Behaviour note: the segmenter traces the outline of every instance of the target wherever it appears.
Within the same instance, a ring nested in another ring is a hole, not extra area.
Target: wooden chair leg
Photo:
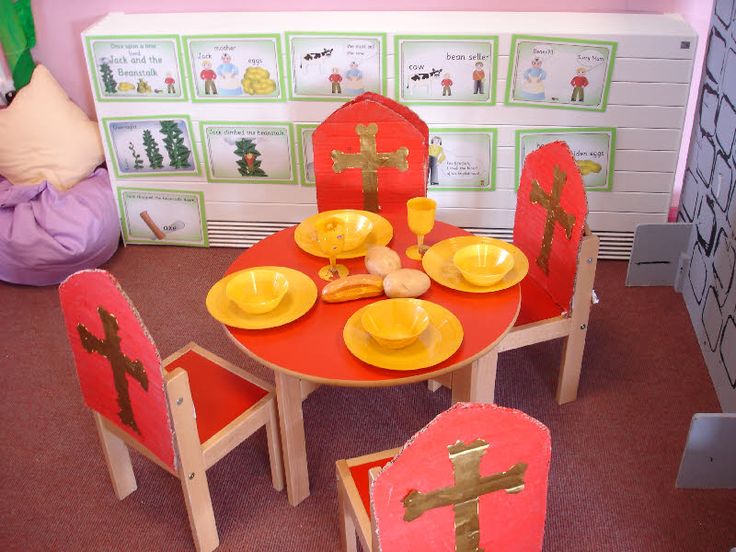
[[[296,506],[310,495],[304,424],[302,408],[302,390],[299,379],[276,370],[275,377],[278,414],[281,433],[287,492],[289,502],[292,506]]]
[[[186,372],[180,368],[170,374],[167,383],[167,392],[174,429],[174,435],[179,457],[179,474],[195,546],[198,552],[210,552],[218,547],[219,541],[206,475],[206,470],[196,424],[194,409]]]
[[[284,471],[282,454],[275,402],[273,400],[268,407],[268,421],[266,425],[267,442],[268,448],[272,482],[274,489],[280,491],[284,489]]]
[[[340,522],[340,529],[341,549],[346,552],[358,552],[357,545],[357,530],[355,524],[348,507],[348,502],[346,498],[341,480],[338,475],[337,481],[338,497],[338,506]]]
[[[573,329],[571,334],[564,340],[562,356],[557,386],[556,399],[559,405],[576,400],[581,372],[587,327],[587,322],[582,329],[579,325]]]
[[[452,385],[452,403],[465,402],[493,403],[495,394],[495,384],[498,356],[498,351],[494,349],[485,355],[476,360],[470,365],[453,372]]]
[[[115,493],[118,499],[122,500],[137,489],[137,484],[133,470],[129,451],[125,443],[106,428],[104,418],[98,413],[93,411],[95,423],[113,487]]]

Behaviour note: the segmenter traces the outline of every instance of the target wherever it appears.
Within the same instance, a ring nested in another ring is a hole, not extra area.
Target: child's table
[[[374,367],[353,356],[343,342],[343,327],[350,316],[365,305],[382,297],[332,304],[324,303],[319,298],[307,314],[284,326],[263,330],[246,330],[225,326],[228,335],[247,355],[274,370],[289,502],[294,506],[310,495],[302,405],[303,399],[319,385],[370,387],[398,385],[427,380],[453,371],[452,401],[493,402],[493,386],[495,379],[495,361],[489,369],[483,359],[496,354],[494,347],[514,324],[521,304],[521,292],[518,284],[506,290],[490,293],[464,293],[447,288],[433,281],[430,288],[421,298],[447,307],[462,323],[464,335],[461,347],[446,360],[430,368],[408,371],[395,371]],[[283,266],[296,269],[312,277],[320,291],[327,283],[317,276],[319,269],[327,263],[327,259],[315,257],[301,250],[294,241],[294,226],[266,238],[240,255],[228,269],[227,273],[258,266]],[[381,214],[393,224],[394,234],[389,246],[400,254],[403,268],[421,268],[421,262],[409,260],[403,252],[417,240],[407,227],[405,213]],[[424,240],[430,246],[446,238],[468,234],[459,228],[437,221],[433,230]],[[354,274],[367,272],[362,258],[339,260]]]

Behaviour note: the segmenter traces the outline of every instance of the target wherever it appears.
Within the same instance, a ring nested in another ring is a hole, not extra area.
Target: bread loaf
[[[357,274],[338,279],[328,284],[323,288],[321,296],[323,301],[330,303],[342,302],[356,299],[379,296],[383,294],[383,279],[381,276],[368,274]]]
[[[365,257],[365,264],[366,268],[370,274],[375,274],[384,277],[390,273],[401,268],[401,262],[398,253],[388,247],[382,246],[374,246],[369,248]]]
[[[414,269],[399,269],[387,275],[383,281],[383,288],[386,295],[391,298],[409,298],[418,297],[425,293],[429,288],[431,282],[429,277],[424,272]]]

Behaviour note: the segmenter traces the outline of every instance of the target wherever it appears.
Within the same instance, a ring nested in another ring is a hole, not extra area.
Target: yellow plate
[[[430,278],[440,284],[456,290],[474,293],[484,293],[498,291],[508,288],[520,282],[527,274],[529,267],[529,263],[524,253],[517,247],[501,240],[477,236],[462,236],[443,240],[430,247],[423,257],[422,264],[425,271]],[[514,256],[514,267],[498,282],[490,286],[479,286],[472,284],[465,280],[459,270],[453,263],[453,257],[456,251],[465,246],[479,243],[488,243],[503,248]]]
[[[441,363],[457,351],[462,342],[464,334],[462,326],[457,317],[444,307],[428,301],[412,298],[429,314],[429,325],[414,343],[402,349],[390,349],[380,346],[362,327],[361,318],[366,307],[361,308],[348,319],[343,331],[343,339],[350,352],[362,361],[377,367],[393,370],[404,371],[426,368]]]
[[[288,291],[278,306],[272,311],[261,314],[250,314],[242,310],[232,301],[227,297],[225,292],[227,284],[239,271],[229,275],[218,281],[210,290],[206,299],[206,307],[210,314],[217,320],[230,326],[245,329],[262,329],[271,328],[283,325],[297,319],[306,313],[316,301],[318,293],[317,286],[310,277],[296,270],[284,267],[268,266],[259,268],[275,270],[283,274],[289,281]]]
[[[365,216],[373,223],[373,229],[361,246],[341,253],[336,256],[337,259],[348,259],[361,257],[366,255],[368,246],[373,245],[385,246],[390,242],[393,236],[393,228],[389,221],[375,213],[367,211],[347,209],[321,212],[306,219],[297,226],[294,236],[297,244],[304,251],[317,257],[328,258],[328,255],[322,252],[317,241],[316,228],[320,221],[333,216],[339,216],[350,217],[356,214]]]

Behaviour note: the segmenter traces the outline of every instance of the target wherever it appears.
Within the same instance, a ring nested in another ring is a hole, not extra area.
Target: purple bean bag
[[[12,283],[41,286],[59,283],[69,275],[81,269],[98,267],[112,256],[118,247],[120,230],[116,206],[106,169],[97,168],[91,176],[64,193],[46,182],[33,186],[12,186],[8,180],[0,180],[0,279]]]

